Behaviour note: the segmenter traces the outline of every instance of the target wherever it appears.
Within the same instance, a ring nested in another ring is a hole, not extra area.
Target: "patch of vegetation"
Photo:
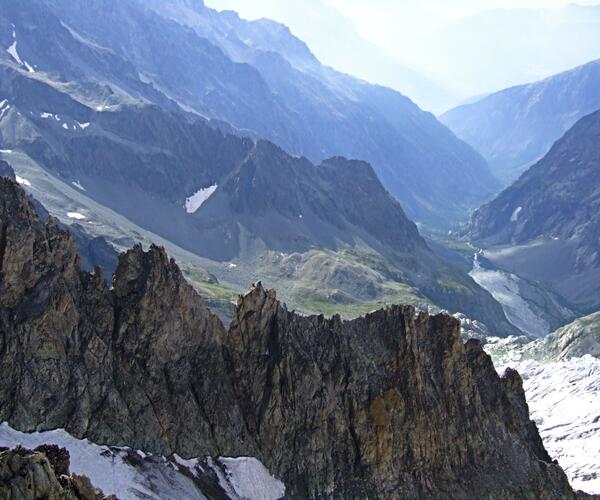
[[[440,276],[436,279],[437,284],[442,288],[456,294],[471,295],[473,294],[472,290],[471,290],[466,286],[454,279],[452,276],[444,274]]]
[[[304,287],[299,287],[293,290],[291,298],[292,300],[290,306],[304,313],[313,314],[323,314],[328,317],[338,314],[345,319],[352,319],[392,305],[403,304],[410,304],[420,307],[426,307],[431,305],[427,300],[418,295],[417,291],[406,285],[399,284],[396,288],[391,290],[380,298],[373,301],[363,302],[355,301],[351,303],[345,302],[337,302],[335,299],[335,292],[326,295],[321,291],[316,290]]]
[[[215,277],[203,269],[189,264],[183,263],[180,267],[185,278],[196,290],[203,297],[216,300],[236,303],[239,295],[238,291],[220,283]]]

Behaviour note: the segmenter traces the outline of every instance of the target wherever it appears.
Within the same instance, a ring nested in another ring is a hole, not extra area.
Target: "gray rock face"
[[[0,420],[25,431],[59,428],[100,443],[129,446],[164,455],[199,456],[255,456],[286,484],[288,497],[355,498],[576,498],[563,472],[546,454],[534,423],[530,421],[520,378],[515,371],[500,379],[478,341],[461,342],[459,321],[445,315],[416,314],[413,307],[395,306],[350,322],[320,317],[302,317],[290,311],[260,285],[239,300],[236,315],[228,332],[183,278],[176,264],[157,246],[145,252],[138,246],[121,256],[110,290],[98,274],[81,272],[74,241],[51,220],[43,224],[21,189],[8,179],[0,179],[0,249]]]

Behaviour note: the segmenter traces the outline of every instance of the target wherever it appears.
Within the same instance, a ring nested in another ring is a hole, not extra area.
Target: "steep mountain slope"
[[[14,168],[21,161],[37,163],[48,174],[77,190],[81,196],[107,207],[147,230],[196,255],[221,263],[238,262],[231,265],[241,288],[253,281],[262,256],[268,252],[287,253],[317,250],[340,251],[362,245],[391,262],[399,270],[393,280],[415,288],[435,305],[487,322],[501,336],[515,331],[506,321],[500,306],[465,274],[442,261],[431,252],[398,203],[383,188],[370,166],[366,163],[333,158],[316,167],[305,159],[292,157],[271,143],[222,134],[197,116],[171,113],[153,105],[131,103],[114,93],[111,108],[97,108],[96,101],[87,97],[95,85],[70,85],[68,89],[37,72],[32,74],[0,64],[0,92],[9,107],[0,121],[0,137],[4,147],[11,148]],[[66,214],[93,224],[89,213],[81,208],[71,208]]]
[[[321,66],[305,45],[280,25],[266,21],[247,23],[230,13],[218,14],[198,3],[175,2],[180,8],[158,14],[144,3],[133,0],[122,1],[10,0],[2,14],[3,43],[9,46],[12,41],[12,23],[22,56],[37,68],[76,81],[91,80],[123,89],[131,95],[167,106],[165,95],[185,108],[208,117],[228,122],[237,128],[270,140],[292,154],[305,156],[315,163],[338,155],[370,161],[388,191],[401,201],[411,217],[438,226],[464,217],[467,212],[495,191],[497,184],[482,158],[429,114],[423,112],[407,98],[391,90],[371,85]],[[119,71],[105,69],[108,58]],[[52,58],[44,57],[48,51],[57,55]],[[81,53],[90,54],[81,61]]]
[[[548,154],[495,199],[474,214],[471,226],[471,238],[486,248],[493,245],[510,245],[515,248],[487,252],[486,256],[497,264],[519,275],[550,283],[561,294],[583,311],[590,313],[598,309],[600,298],[598,279],[600,268],[600,111],[583,118],[556,143]]]
[[[80,272],[74,241],[51,220],[45,225],[16,183],[3,177],[0,181],[1,252],[0,315],[3,348],[0,354],[0,419],[23,431],[63,428],[76,436],[166,455],[176,453],[183,457],[216,456],[251,456],[259,458],[285,485],[288,497],[358,498],[400,496],[411,498],[576,498],[561,468],[547,455],[534,423],[530,421],[519,374],[510,370],[500,379],[478,341],[461,342],[459,322],[446,315],[415,314],[415,308],[396,306],[347,323],[338,318],[302,317],[290,312],[259,285],[239,301],[235,319],[228,332],[185,282],[176,264],[157,246],[144,253],[140,246],[122,255],[110,290],[97,275]]]
[[[204,3],[220,11],[228,10],[237,12],[242,18],[249,19],[263,18],[257,25],[267,22],[264,18],[272,19],[289,27],[296,37],[304,41],[322,64],[367,81],[389,87],[407,95],[424,110],[438,112],[449,109],[456,100],[451,91],[442,87],[435,82],[405,65],[385,51],[362,36],[355,25],[354,21],[332,5],[321,0],[306,0],[302,2],[287,3],[262,1],[249,3],[242,0],[209,0]],[[166,15],[185,24],[192,24],[195,17],[201,29],[207,26],[202,20],[210,10],[198,8],[198,2],[162,2],[156,0],[145,3]],[[229,20],[241,24],[233,14],[212,16],[213,20],[218,17],[224,21]],[[244,22],[249,32],[254,24]],[[247,40],[246,32],[241,38]],[[226,29],[225,34],[232,30]]]
[[[600,108],[600,96],[597,90],[600,85],[600,60],[540,81],[503,90],[476,102],[458,107],[442,115],[439,119],[461,138],[483,154],[495,175],[507,185],[517,179],[528,167],[547,153],[555,142],[582,117]]]

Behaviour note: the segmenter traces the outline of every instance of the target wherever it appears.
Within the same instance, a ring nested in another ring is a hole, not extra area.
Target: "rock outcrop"
[[[23,431],[63,428],[76,436],[111,445],[125,445],[166,456],[257,456],[285,486],[289,498],[456,498],[551,499],[576,498],[562,470],[546,453],[534,423],[530,421],[519,374],[510,372],[500,379],[478,341],[461,342],[459,321],[445,315],[416,314],[413,307],[395,306],[349,322],[334,318],[298,316],[276,300],[275,293],[258,286],[239,300],[236,315],[228,332],[183,278],[176,264],[157,246],[145,252],[139,245],[121,256],[110,289],[98,272],[81,272],[74,240],[51,219],[43,224],[22,190],[8,178],[0,181],[0,419]]]
[[[19,447],[9,450],[0,451],[0,499],[35,500],[117,500],[112,497],[105,497],[101,491],[95,488],[87,477],[69,473],[69,455],[67,451],[54,446],[42,446],[33,451]]]

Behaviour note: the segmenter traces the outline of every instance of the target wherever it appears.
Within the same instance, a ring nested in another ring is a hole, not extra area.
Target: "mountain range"
[[[250,3],[240,0],[210,0],[205,3],[218,10],[235,10],[241,17],[250,19],[267,18],[275,20],[289,27],[293,33],[307,44],[320,62],[339,71],[372,83],[376,83],[396,90],[409,97],[422,109],[435,113],[443,112],[456,104],[457,98],[450,90],[401,62],[388,51],[368,40],[360,33],[354,21],[333,5],[319,0],[306,0],[302,2],[285,3],[268,0],[261,0]]]
[[[556,141],[582,117],[600,108],[600,97],[597,91],[600,84],[600,61],[597,60],[534,83],[512,87],[490,95],[480,100],[452,109],[439,118],[461,138],[478,150],[487,160],[494,174],[507,186],[514,181],[534,163],[545,155]]]
[[[548,154],[495,199],[474,213],[469,234],[473,241],[486,249],[485,256],[497,265],[522,276],[546,283],[581,312],[594,313],[600,308],[600,291],[598,287],[600,272],[599,216],[600,212],[600,112],[595,112],[578,121],[552,148]]]
[[[140,2],[136,0],[108,3],[104,0],[85,1],[33,0],[23,2],[11,0],[4,7],[0,21],[1,41],[8,49],[15,41],[20,58],[37,71],[66,82],[93,82],[122,90],[134,98],[172,109],[176,106],[214,120],[227,122],[246,135],[268,139],[292,154],[304,156],[314,163],[338,155],[367,161],[372,164],[386,189],[400,201],[411,218],[439,226],[461,219],[496,190],[498,185],[481,156],[454,135],[430,114],[422,111],[407,98],[397,92],[361,81],[321,65],[305,44],[293,36],[287,28],[270,21],[245,22],[231,12],[218,13],[197,2]],[[4,52],[4,59],[16,63],[9,53]]]
[[[11,55],[1,66],[0,92],[4,99],[0,124],[3,155],[47,209],[66,223],[79,222],[94,237],[107,237],[120,248],[134,242],[161,241],[203,270],[201,286],[217,284],[211,273],[240,291],[258,278],[282,287],[301,269],[298,260],[314,259],[316,251],[332,272],[289,291],[285,298],[306,312],[320,312],[332,301],[348,308],[347,317],[392,302],[404,301],[459,311],[488,324],[499,336],[514,332],[498,303],[465,273],[444,261],[429,249],[398,203],[383,187],[369,163],[333,157],[316,166],[304,158],[294,157],[267,140],[245,138],[241,132],[223,122],[214,122],[183,109],[148,84],[135,79],[133,68],[119,74],[121,86],[100,83],[88,75],[113,75],[106,70],[120,64],[114,52],[84,43],[56,19],[59,36],[49,36],[47,44],[62,40],[56,54],[70,43],[70,65],[63,65],[71,80],[62,80],[48,68],[42,68],[19,43],[18,24],[14,36],[18,53],[33,69],[16,65]],[[215,295],[229,299],[236,294],[219,289]],[[80,66],[82,60],[98,63],[95,69]],[[46,22],[43,29],[51,29],[52,23]]]

